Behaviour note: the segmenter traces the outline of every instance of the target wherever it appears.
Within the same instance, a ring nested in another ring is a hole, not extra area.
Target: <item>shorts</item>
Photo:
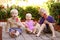
[[[19,32],[20,33],[22,33],[22,29],[18,28],[11,28],[10,27],[9,32],[11,32],[15,30]]]

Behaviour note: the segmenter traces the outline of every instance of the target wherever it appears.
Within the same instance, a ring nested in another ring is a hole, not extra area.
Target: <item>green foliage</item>
[[[25,10],[21,7],[17,6],[16,9],[18,10],[19,14],[18,15],[21,19],[21,20],[25,19]]]
[[[58,15],[60,15],[60,3],[54,3],[52,4],[51,4],[49,8],[50,12],[50,16],[51,15],[54,17],[58,24],[60,24],[60,20],[59,22],[60,18],[58,18]]]
[[[10,10],[11,12],[11,8],[8,8],[6,9],[7,13],[7,18],[10,18],[11,17]]]
[[[26,6],[25,12],[27,13],[31,13],[33,18],[31,19],[37,19],[38,20],[40,16],[38,13],[38,8],[32,7],[33,6],[28,6],[27,8]]]
[[[4,8],[1,4],[0,7],[0,20],[3,20],[7,18],[7,14],[6,16],[7,12],[5,8],[4,10]]]
[[[30,6],[25,7],[25,9],[22,9],[24,8],[17,6],[13,5],[10,7],[5,8],[7,9],[3,8],[4,9],[0,8],[1,9],[0,12],[0,20],[5,20],[11,17],[10,11],[12,10],[10,9],[17,9],[19,13],[18,17],[19,16],[23,21],[25,18],[26,13],[31,13],[33,17],[33,18],[38,20],[40,16],[38,13],[38,7],[34,7]]]

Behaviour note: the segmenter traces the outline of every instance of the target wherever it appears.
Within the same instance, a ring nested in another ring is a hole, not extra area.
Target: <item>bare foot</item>
[[[38,33],[36,36],[37,37],[39,37]]]

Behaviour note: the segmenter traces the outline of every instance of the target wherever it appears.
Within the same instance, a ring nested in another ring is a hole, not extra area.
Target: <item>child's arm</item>
[[[46,24],[50,24],[52,22],[48,22],[46,19],[44,22]],[[54,25],[57,23],[52,23]]]
[[[24,21],[23,24],[27,29],[28,27],[28,26]]]
[[[16,25],[20,27],[24,27],[23,23],[21,22],[17,22]]]
[[[37,21],[35,21],[33,22],[34,26],[37,24]]]
[[[16,22],[13,23],[19,27],[24,27],[24,26],[20,20],[19,17],[16,21]]]

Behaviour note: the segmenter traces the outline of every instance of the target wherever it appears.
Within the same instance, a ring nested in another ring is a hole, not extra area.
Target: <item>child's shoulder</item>
[[[51,17],[54,17],[49,15],[48,17],[53,18]]]
[[[28,22],[35,22],[33,20],[27,21],[27,20],[24,22],[28,23],[26,22],[30,23]]]

